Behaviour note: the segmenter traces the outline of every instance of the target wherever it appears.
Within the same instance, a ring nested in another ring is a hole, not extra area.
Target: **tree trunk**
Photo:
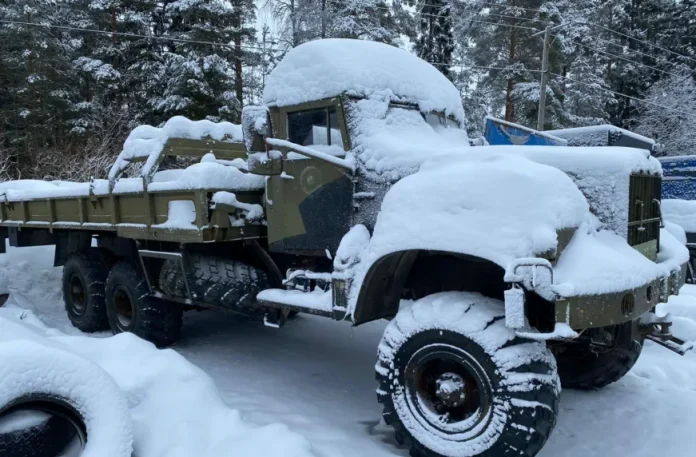
[[[505,120],[509,122],[513,121],[513,113],[512,92],[514,83],[512,78],[508,78],[507,83],[506,91],[505,108]],[[510,34],[510,42],[509,57],[508,64],[512,65],[515,57],[516,47],[515,33],[514,29],[511,29]]]
[[[243,24],[241,12],[239,12],[235,21],[235,25],[237,32],[234,37],[234,61],[235,83],[235,95],[240,105],[240,111],[243,106],[243,75],[242,56],[243,58],[242,49],[242,33],[241,31]],[[240,115],[241,117],[241,110]]]
[[[321,3],[321,37],[322,39],[326,38],[326,0],[322,0]]]

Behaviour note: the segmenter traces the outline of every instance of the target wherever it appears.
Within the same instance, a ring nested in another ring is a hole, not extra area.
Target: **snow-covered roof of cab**
[[[464,113],[459,92],[449,80],[436,68],[403,49],[377,42],[345,39],[325,39],[305,43],[291,50],[269,75],[264,92],[264,103],[270,106],[288,106],[337,96],[344,93],[364,97],[388,97],[392,100],[418,104],[422,111],[442,111],[463,123]]]

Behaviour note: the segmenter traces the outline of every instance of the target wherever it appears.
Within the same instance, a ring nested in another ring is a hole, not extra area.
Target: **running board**
[[[306,292],[295,289],[268,289],[260,292],[256,298],[259,306],[283,310],[317,315],[334,318],[334,312],[332,306],[332,295],[331,290],[316,292]]]

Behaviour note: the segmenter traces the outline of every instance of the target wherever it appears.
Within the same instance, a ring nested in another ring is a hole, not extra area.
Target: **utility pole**
[[[548,61],[550,45],[551,28],[547,26],[544,32],[544,36],[541,73],[540,96],[538,110],[537,130],[542,131],[544,128],[545,114],[546,91],[548,75]]]

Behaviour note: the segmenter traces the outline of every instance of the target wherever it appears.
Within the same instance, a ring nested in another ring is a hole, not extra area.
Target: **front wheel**
[[[557,360],[559,376],[563,387],[581,390],[592,390],[602,388],[621,379],[630,371],[637,361],[642,351],[642,337],[633,328],[633,322],[628,322],[607,329],[612,335],[614,343],[613,347],[596,352],[592,351],[589,346],[581,343],[572,343],[555,349],[555,356]]]
[[[382,403],[385,422],[394,427],[396,440],[407,447],[413,457],[470,456],[534,456],[542,448],[556,423],[560,390],[555,361],[544,343],[518,338],[513,331],[505,327],[504,306],[501,302],[475,293],[446,292],[434,294],[402,307],[387,328],[379,346],[376,376],[379,383],[378,400]]]
[[[108,276],[106,283],[106,309],[109,323],[114,333],[130,332],[153,343],[159,347],[170,345],[179,338],[181,330],[183,317],[183,311],[180,305],[151,297],[145,280],[135,267],[128,262],[122,260],[114,266]]]

